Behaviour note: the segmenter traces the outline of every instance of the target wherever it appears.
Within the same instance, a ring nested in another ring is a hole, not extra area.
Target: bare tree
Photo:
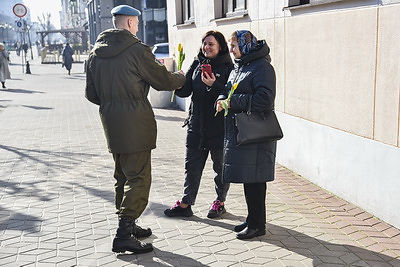
[[[43,31],[47,31],[51,30],[51,13],[42,13],[42,15],[37,17],[39,22],[39,24],[41,28]],[[47,41],[50,45],[50,37],[51,36],[47,35]],[[42,40],[42,45],[44,45],[43,42],[45,40]]]
[[[40,25],[43,31],[46,31],[51,30],[51,13],[42,13],[42,17],[38,16],[39,25]]]

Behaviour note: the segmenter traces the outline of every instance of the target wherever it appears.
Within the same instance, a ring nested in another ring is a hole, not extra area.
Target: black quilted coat
[[[266,182],[274,180],[275,159],[276,151],[276,141],[259,143],[237,146],[236,141],[237,130],[234,123],[234,114],[240,112],[244,112],[248,109],[250,98],[251,100],[251,111],[266,111],[274,109],[274,102],[276,90],[276,81],[274,67],[270,64],[269,49],[265,41],[258,41],[258,45],[256,49],[236,60],[235,69],[231,72],[225,89],[223,95],[219,96],[219,100],[226,98],[233,83],[239,83],[237,88],[231,99],[229,112],[225,119],[224,157],[223,176],[224,183],[257,183]]]
[[[186,146],[195,149],[204,149],[211,150],[223,149],[224,127],[224,121],[222,113],[215,116],[215,102],[217,98],[223,90],[229,75],[233,68],[233,64],[229,52],[211,59],[207,59],[201,51],[186,74],[186,81],[184,87],[176,91],[176,95],[183,97],[187,97],[191,95],[191,101],[188,118],[185,123],[188,127],[187,134]],[[206,63],[212,65],[212,70],[217,79],[212,86],[208,87],[201,81],[201,64]]]

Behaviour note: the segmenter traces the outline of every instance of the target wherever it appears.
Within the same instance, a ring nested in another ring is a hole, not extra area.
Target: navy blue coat
[[[62,54],[63,58],[63,62],[67,70],[71,70],[73,61],[74,50],[68,45],[63,49]]]
[[[231,72],[223,95],[219,96],[219,100],[226,98],[233,83],[238,83],[238,86],[231,98],[229,112],[225,119],[224,152],[223,181],[226,183],[258,183],[272,181],[274,180],[276,145],[276,141],[259,143],[237,146],[236,141],[237,129],[235,126],[234,114],[247,111],[251,99],[251,111],[266,111],[273,110],[276,91],[276,80],[274,68],[270,63],[269,48],[265,41],[258,41],[258,45],[256,50],[252,50],[249,54],[243,56],[239,59],[235,60],[235,69]]]

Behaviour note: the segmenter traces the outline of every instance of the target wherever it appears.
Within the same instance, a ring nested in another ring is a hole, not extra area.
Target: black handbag
[[[247,144],[270,141],[274,141],[279,140],[283,138],[283,133],[275,113],[274,110],[269,111],[265,112],[251,112],[251,96],[249,102],[249,107],[247,112],[239,113],[235,113],[235,124],[237,128],[237,144],[238,146]]]

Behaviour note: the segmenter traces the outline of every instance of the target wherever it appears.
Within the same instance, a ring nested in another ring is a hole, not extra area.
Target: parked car
[[[152,50],[153,53],[157,59],[164,58],[168,58],[169,56],[169,43],[157,43],[159,44],[155,44]]]

